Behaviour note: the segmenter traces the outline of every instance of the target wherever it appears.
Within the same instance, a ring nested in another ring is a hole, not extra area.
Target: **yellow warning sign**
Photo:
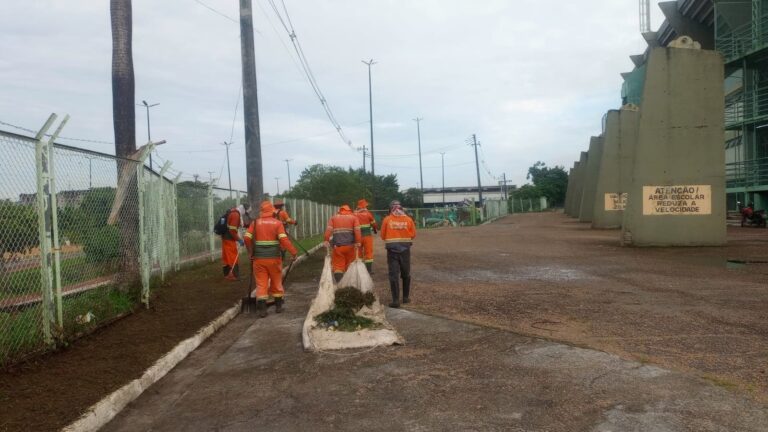
[[[621,211],[625,210],[627,201],[628,193],[617,194],[619,193],[606,193],[605,196],[604,207],[605,211]]]
[[[677,185],[673,186],[643,186],[643,215],[710,215],[712,210],[711,200],[712,202],[711,185]]]

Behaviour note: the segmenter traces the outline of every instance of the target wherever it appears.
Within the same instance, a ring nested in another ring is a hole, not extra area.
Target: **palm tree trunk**
[[[132,7],[131,0],[110,0],[112,43],[112,81],[113,103],[113,121],[116,156],[125,158],[129,157],[136,151],[135,110],[135,87],[132,52]],[[138,209],[138,191],[135,173],[128,187],[128,197],[121,207],[119,222],[121,255],[119,281],[121,286],[126,286],[138,280],[140,275],[138,247],[139,218]],[[135,163],[118,158],[117,174],[128,172],[134,174],[136,170],[124,169],[126,164],[136,165]]]

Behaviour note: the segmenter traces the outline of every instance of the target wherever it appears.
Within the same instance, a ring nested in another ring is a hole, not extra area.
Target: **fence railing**
[[[41,132],[36,138],[0,131],[0,234],[0,367],[75,338],[130,312],[141,303],[149,304],[151,290],[171,272],[176,271],[185,263],[219,258],[220,240],[212,231],[215,218],[246,198],[246,192],[219,188],[197,181],[180,181],[180,175],[170,176],[170,163],[166,163],[155,172],[142,163],[151,147],[139,153],[138,160],[127,159],[53,143],[55,139]],[[288,208],[300,223],[291,233],[300,241],[322,233],[327,219],[334,211],[332,207],[301,200],[287,200]]]
[[[546,197],[532,198],[515,198],[514,196],[509,199],[509,212],[514,213],[541,212],[546,210],[550,207]]]

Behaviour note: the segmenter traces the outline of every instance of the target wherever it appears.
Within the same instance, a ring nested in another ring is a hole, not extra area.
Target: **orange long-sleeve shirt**
[[[381,239],[385,241],[387,249],[400,249],[410,247],[416,235],[416,229],[413,221],[408,215],[395,215],[391,214],[384,218],[380,232]]]
[[[290,215],[286,210],[282,209],[281,208],[278,212],[277,218],[284,224],[287,224],[296,225],[297,223]]]
[[[378,230],[377,223],[372,213],[368,209],[362,208],[364,209],[358,209],[355,211],[355,215],[358,219],[360,223],[362,236],[371,236],[373,230]]]
[[[227,219],[227,226],[229,235],[229,239],[236,241],[241,239],[240,238],[238,230],[242,223],[240,214],[236,207],[230,210]]]
[[[281,250],[286,250],[290,253],[295,256],[297,251],[287,236],[285,229],[282,223],[270,214],[261,214],[259,218],[252,222],[245,235],[245,243],[250,255],[255,258],[281,258]]]
[[[331,218],[326,229],[324,239],[327,241],[332,242],[333,246],[340,246],[358,244],[362,243],[362,238],[359,219],[349,210],[343,210]]]

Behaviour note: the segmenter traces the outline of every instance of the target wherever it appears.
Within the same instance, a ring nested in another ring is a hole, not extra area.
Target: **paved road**
[[[360,353],[315,354],[302,351],[300,339],[301,325],[316,284],[305,282],[292,286],[286,313],[261,320],[241,315],[119,415],[104,431],[328,431],[351,430],[390,431],[614,431],[768,431],[768,414],[764,408],[740,395],[689,375],[626,360],[602,352],[569,346],[404,310],[390,311],[389,318],[407,339],[406,346],[382,348]]]

